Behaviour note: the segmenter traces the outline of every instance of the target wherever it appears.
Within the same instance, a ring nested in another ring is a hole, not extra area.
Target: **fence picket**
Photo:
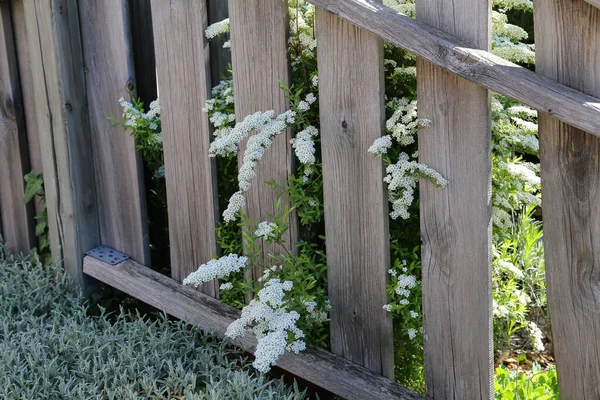
[[[210,93],[209,49],[204,34],[207,24],[207,10],[204,2],[193,0],[152,0],[152,11],[157,61],[157,71],[161,103],[161,121],[164,139],[164,152],[167,192],[172,275],[175,280],[181,280],[217,254],[215,227],[218,203],[214,159],[208,159],[211,132],[207,115],[202,109]],[[214,297],[218,296],[217,280],[200,287],[203,292]]]
[[[42,173],[42,162],[35,106],[31,59],[29,51],[23,1],[19,0],[12,0],[11,5],[11,9],[17,56],[21,88],[26,131],[27,133],[27,142],[29,153],[29,168],[37,174]],[[37,196],[34,202],[34,207],[37,215],[43,210],[43,204]]]
[[[73,0],[54,0],[46,2],[24,1],[24,9],[31,60],[35,105],[42,157],[52,255],[55,262],[60,262],[73,279],[74,284],[83,287],[85,282],[82,270],[83,252],[100,245],[100,234],[96,201],[91,141],[88,120],[83,63],[77,2]]]
[[[258,111],[274,110],[276,114],[286,111],[289,105],[280,86],[280,79],[289,85],[290,76],[287,52],[288,2],[279,0],[228,0],[231,25],[232,57],[236,120],[240,122],[247,116]],[[246,194],[246,213],[253,222],[268,220],[268,214],[274,212],[273,204],[277,199],[276,192],[264,186],[264,182],[272,179],[279,185],[284,187],[292,170],[292,155],[289,143],[291,133],[289,129],[287,133],[275,138],[256,169],[256,175],[253,182],[253,186]],[[282,239],[290,245],[293,249],[297,238],[297,223],[292,216],[289,230]],[[283,252],[277,245],[265,245],[263,259],[267,258],[268,253]],[[254,280],[263,275],[262,267],[256,266],[252,272]],[[243,144],[240,148],[240,163],[243,156]]]
[[[333,352],[387,377],[393,377],[393,343],[391,319],[383,308],[387,302],[386,287],[390,253],[388,226],[388,207],[383,184],[383,161],[367,152],[375,139],[381,137],[384,123],[383,43],[378,37],[318,8],[316,15],[321,127],[326,237],[327,241],[328,293],[332,304],[331,321],[331,343]]]
[[[129,99],[135,92],[135,79],[129,27],[127,0],[92,1],[86,0],[78,2],[81,22],[81,34],[85,66],[90,123],[101,235],[101,240],[103,244],[129,255],[138,262],[148,265],[150,261],[146,208],[143,179],[143,170],[141,158],[135,147],[135,140],[130,134],[114,128],[107,116],[112,115],[120,118],[123,112],[119,104],[119,97]]]
[[[541,112],[539,118],[544,224],[544,236],[548,301],[553,335],[552,335],[559,378],[561,399],[600,399],[600,300],[598,296],[600,245],[600,138],[561,122]],[[539,73],[596,97],[600,96],[600,10],[580,0],[561,0],[551,1],[535,0],[534,5],[536,44],[536,69]]]
[[[441,173],[450,182],[443,190],[424,180],[420,182],[420,201],[423,273],[422,277],[426,382],[428,396],[434,399],[492,399],[492,367],[493,361],[491,281],[491,149],[489,95],[486,89],[435,66],[422,58],[417,58],[418,116],[432,120],[431,126],[422,130],[419,136],[419,160]],[[490,16],[491,6],[489,1],[449,0],[416,0],[417,19],[456,36],[479,49],[489,49]]]
[[[29,162],[27,140],[17,59],[10,8],[10,2],[0,2],[0,233],[11,250],[27,252],[35,246],[36,241],[33,220],[33,206],[24,204],[25,183],[23,176],[29,172]]]

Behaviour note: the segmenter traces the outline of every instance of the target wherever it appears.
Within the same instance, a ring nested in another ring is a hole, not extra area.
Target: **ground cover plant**
[[[259,350],[254,366],[261,371],[267,371],[285,351],[299,352],[307,346],[328,346],[327,269],[319,130],[319,104],[317,58],[313,6],[303,0],[289,0],[290,34],[288,48],[292,70],[291,86],[281,85],[291,103],[289,109],[278,115],[267,109],[236,121],[231,70],[212,91],[212,98],[204,107],[215,130],[208,157],[216,157],[221,217],[217,230],[223,257],[207,261],[184,282],[193,286],[217,277],[221,282],[221,300],[242,310],[242,318],[231,325],[228,335],[237,338],[252,322],[257,324],[253,329],[259,340]],[[492,167],[493,285],[494,340],[497,352],[547,351],[551,349],[545,292],[537,124],[537,112],[501,95],[492,94]],[[396,381],[422,393],[425,389],[423,375],[423,337],[421,303],[421,260],[418,206],[418,181],[425,178],[442,188],[449,182],[438,172],[419,162],[417,147],[419,130],[432,122],[418,116],[415,56],[385,42],[384,53],[386,123],[381,137],[368,149],[372,156],[383,158],[390,205],[390,240],[391,254],[390,283],[387,289],[390,301],[384,307],[394,321]],[[528,0],[494,0],[492,16],[492,53],[532,69],[535,61],[531,20],[532,2]],[[136,137],[145,156],[150,173],[158,181],[164,176],[160,127],[160,106],[157,99],[146,113],[142,104],[121,100],[124,112],[122,125]],[[274,139],[289,128],[295,137],[290,144],[296,158],[297,168],[285,187],[256,180],[254,170]],[[246,193],[252,185],[261,185],[259,190],[275,190],[279,197],[278,212],[266,221],[250,221],[243,213]],[[294,244],[281,242],[282,235],[288,229],[286,215],[295,211],[301,225],[301,240],[296,251],[292,251]],[[399,12],[415,17],[414,0],[384,0],[384,4]],[[262,289],[244,278],[243,271],[254,266],[265,267]],[[289,250],[266,259],[257,257],[265,243],[277,243]],[[205,35],[209,39],[229,33],[229,20],[209,26]],[[243,139],[248,142],[238,170],[238,145]],[[255,293],[255,299],[248,304],[243,300],[247,293]],[[155,202],[167,205],[161,197]]]
[[[296,389],[257,373],[240,353],[212,335],[202,333],[196,328],[189,329],[184,322],[173,322],[162,316],[151,320],[137,313],[116,312],[92,316],[81,298],[72,294],[69,288],[69,280],[60,268],[43,265],[35,253],[30,257],[11,255],[0,240],[0,398],[13,400],[24,399],[155,399],[159,398],[180,399],[305,399],[305,394]]]

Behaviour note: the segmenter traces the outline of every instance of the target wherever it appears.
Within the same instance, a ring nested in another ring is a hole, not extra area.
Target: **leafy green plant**
[[[44,187],[43,174],[37,174],[33,171],[31,171],[23,177],[26,183],[25,188],[24,203],[27,204],[31,203],[37,196],[40,206],[40,210],[35,217],[36,222],[35,233],[38,239],[38,246],[36,253],[43,261],[47,265],[51,263],[52,261],[50,250],[50,240],[48,224],[48,216],[47,212]]]
[[[502,366],[496,369],[495,381],[494,386],[495,398],[499,400],[560,400],[556,369],[550,369],[543,372],[537,363],[534,363],[531,377],[524,372],[516,371],[509,371],[506,367]]]

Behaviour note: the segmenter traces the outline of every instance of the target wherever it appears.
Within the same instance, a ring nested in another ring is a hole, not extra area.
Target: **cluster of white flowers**
[[[542,340],[543,338],[543,333],[539,328],[534,322],[530,321],[527,325],[528,330],[533,349],[539,352],[546,350]]]
[[[232,129],[221,130],[220,135],[209,145],[209,157],[230,155],[236,153],[239,143],[248,136],[250,132],[256,130],[257,132],[248,139],[241,166],[238,173],[238,179],[239,191],[232,196],[223,215],[225,221],[235,220],[236,214],[245,204],[244,193],[248,191],[255,176],[256,166],[275,137],[281,134],[291,125],[295,122],[295,111],[289,110],[275,117],[274,110],[263,112],[257,112],[246,117],[242,122],[238,123]]]
[[[317,309],[318,304],[314,301],[304,301],[303,303],[306,308],[306,310],[308,313],[308,318],[320,323],[320,322],[324,322],[326,320],[328,316],[327,312],[320,310]],[[330,305],[329,308],[330,310]]]
[[[314,165],[316,161],[315,152],[316,152],[314,138],[318,137],[319,133],[317,129],[313,126],[309,126],[296,134],[295,138],[291,140],[291,144],[300,163],[304,165],[310,166]],[[311,171],[309,168],[307,171]]]
[[[397,163],[387,166],[384,180],[388,185],[389,200],[392,204],[392,211],[389,215],[394,219],[401,218],[406,219],[410,217],[408,210],[414,199],[414,192],[419,178],[424,178],[430,181],[438,187],[443,187],[449,182],[436,171],[424,164],[419,163],[413,160],[405,153],[401,153]]]
[[[253,233],[259,238],[267,239],[270,238],[274,238],[275,236],[274,230],[276,230],[278,226],[274,223],[270,223],[265,221],[259,223],[257,230]]]
[[[161,111],[160,104],[158,99],[151,102],[149,111],[146,113],[140,111],[130,102],[121,97],[119,103],[123,110],[123,118],[125,121],[123,126],[127,128],[135,128],[142,123],[146,125],[154,132],[153,139],[162,144],[162,135],[158,128],[157,122],[159,122]]]
[[[231,282],[227,282],[220,285],[220,289],[221,291],[225,291],[233,289],[233,283]]]
[[[212,39],[216,37],[230,32],[230,22],[229,18],[220,21],[212,24],[207,27],[205,31],[205,35],[208,40]]]
[[[238,272],[246,267],[247,257],[234,254],[229,254],[218,259],[214,259],[200,266],[197,271],[192,272],[189,276],[184,279],[183,284],[195,287],[218,278],[222,279],[228,277],[231,273]]]
[[[392,147],[392,141],[390,135],[385,135],[375,140],[373,144],[368,150],[370,153],[376,156],[380,156],[387,153],[387,151]]]
[[[290,32],[289,43],[290,41],[290,47],[301,51],[302,55],[307,58],[316,58],[316,48],[317,44],[313,31],[315,11],[314,6],[307,2],[303,1],[298,3],[298,7],[290,8],[289,16]],[[292,60],[292,66],[301,63],[300,54],[295,55],[297,56]]]
[[[517,267],[512,263],[508,261],[498,258],[496,261],[496,266],[497,264],[499,270],[505,272],[518,278],[522,278],[524,277],[524,273]]]
[[[405,146],[409,145],[415,142],[415,138],[420,128],[422,128],[430,125],[431,121],[424,119],[419,119],[417,115],[417,101],[405,98],[395,99],[387,104],[395,110],[392,116],[386,122],[386,130],[390,133],[391,137],[397,141],[400,145]]]
[[[301,316],[295,311],[289,311],[286,306],[285,294],[292,289],[293,285],[292,281],[285,281],[275,278],[266,282],[264,287],[259,291],[255,299],[242,309],[241,317],[230,324],[225,334],[228,338],[235,339],[244,335],[247,328],[253,325],[252,329],[258,340],[253,366],[258,370],[265,373],[269,371],[271,366],[276,364],[277,359],[287,351],[298,353],[307,347],[303,339],[305,333],[295,325]]]
[[[505,317],[509,315],[509,311],[507,307],[503,305],[499,306],[495,300],[493,300],[493,315],[499,317]]]
[[[510,173],[522,179],[526,182],[533,186],[538,186],[541,184],[541,180],[539,176],[532,169],[528,168],[526,164],[522,163],[514,163],[510,162],[512,163],[507,163],[506,167]]]

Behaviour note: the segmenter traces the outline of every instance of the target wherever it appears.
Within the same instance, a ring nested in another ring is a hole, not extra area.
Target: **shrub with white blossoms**
[[[308,334],[322,329],[327,320],[329,305],[327,301],[318,302],[317,299],[324,299],[324,290],[320,289],[308,291],[307,287],[315,287],[314,278],[302,271],[305,266],[302,256],[289,253],[281,256],[272,256],[272,261],[278,261],[282,263],[265,269],[263,275],[258,281],[263,284],[262,288],[255,289],[253,299],[243,307],[240,318],[230,324],[224,336],[234,340],[245,335],[248,329],[252,330],[258,341],[253,366],[258,370],[266,373],[286,351],[297,354],[306,349],[307,343],[316,343]],[[227,279],[233,274],[253,266],[248,257],[231,254],[201,265],[196,272],[192,272],[182,283],[195,287],[215,279]],[[263,243],[277,243],[283,246],[280,226],[275,222],[262,221],[256,227],[254,237],[249,238],[251,248],[257,245],[261,248]],[[229,291],[235,287],[230,281],[221,284],[221,290]]]

